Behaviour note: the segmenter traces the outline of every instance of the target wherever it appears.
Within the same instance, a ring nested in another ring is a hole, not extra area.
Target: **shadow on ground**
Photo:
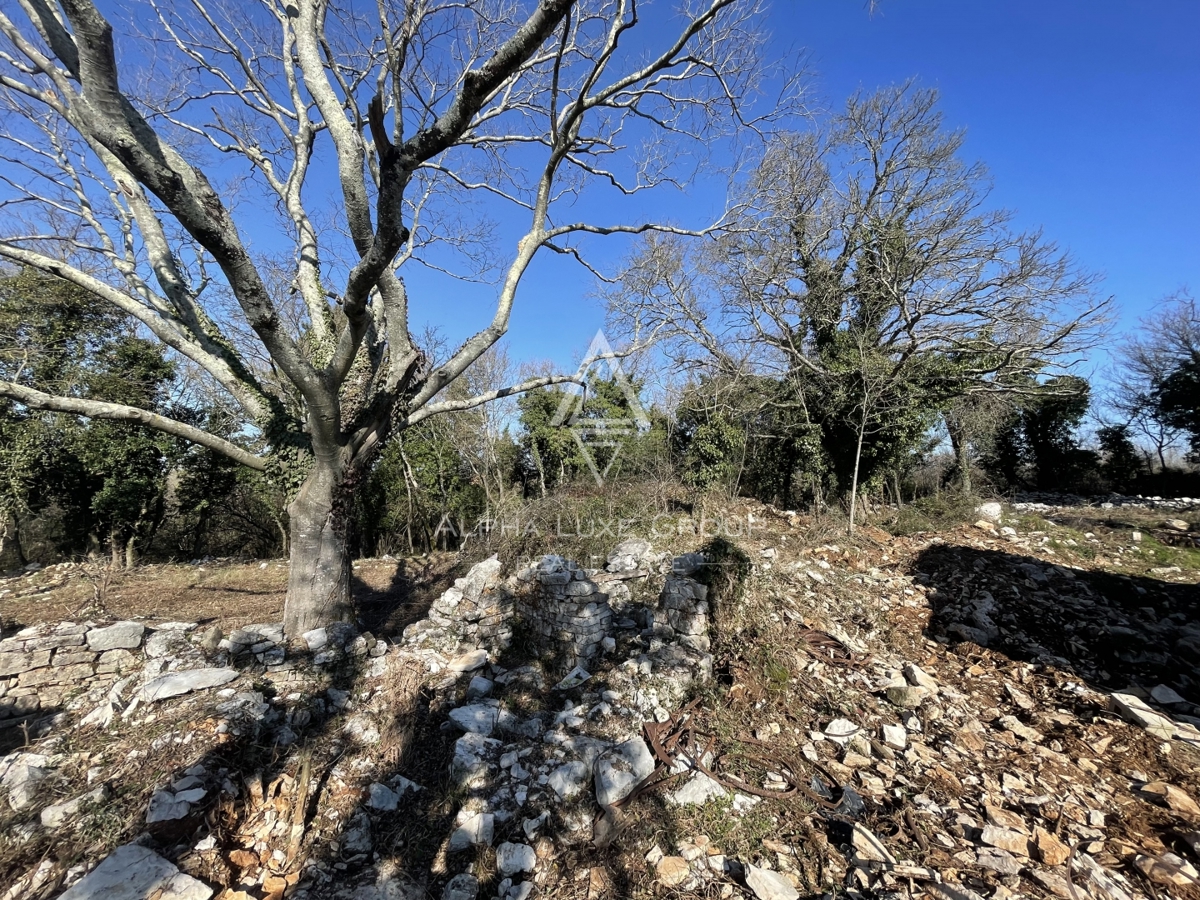
[[[1200,586],[1096,571],[1072,570],[1030,556],[946,544],[930,546],[913,563],[913,571],[928,587],[933,613],[928,629],[931,637],[971,641],[1005,653],[1012,659],[1053,665],[1074,673],[1098,689],[1112,691],[1135,685],[1149,689],[1166,683],[1189,702],[1182,711],[1197,715],[1200,693]]]

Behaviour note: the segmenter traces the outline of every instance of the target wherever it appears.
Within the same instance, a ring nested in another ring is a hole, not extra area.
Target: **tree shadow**
[[[397,559],[392,575],[383,582],[373,579],[368,583],[356,569],[352,578],[352,591],[361,624],[364,630],[380,637],[398,638],[407,626],[425,617],[433,601],[452,585],[455,579],[465,574],[465,566],[459,561],[435,555]]]
[[[1187,702],[1174,704],[1172,712],[1195,716],[1200,713],[1200,587],[1151,578],[1065,568],[1034,557],[1002,551],[944,544],[927,547],[912,564],[918,580],[927,585],[933,613],[927,630],[931,637],[945,641],[971,641],[1001,652],[1016,660],[1052,665],[1071,672],[1097,689],[1111,691],[1133,686],[1148,690],[1163,683],[1178,693]]]

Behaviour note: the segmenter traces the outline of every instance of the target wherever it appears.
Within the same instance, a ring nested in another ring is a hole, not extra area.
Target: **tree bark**
[[[355,622],[355,615],[351,594],[351,571],[346,494],[349,490],[342,473],[329,463],[317,459],[309,476],[290,505],[289,576],[284,613],[284,631],[289,638],[296,638],[308,631],[336,622]]]

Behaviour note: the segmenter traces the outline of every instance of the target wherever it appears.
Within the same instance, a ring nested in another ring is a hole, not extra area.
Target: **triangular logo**
[[[627,401],[629,412],[628,417],[617,419],[582,418],[586,399],[586,392],[566,393],[550,424],[569,428],[598,485],[602,486],[605,478],[620,455],[625,439],[650,428],[650,421],[631,382],[615,356],[603,331],[599,330],[593,339],[576,376],[582,383],[591,369],[602,364],[607,366],[611,378],[621,391]],[[599,468],[594,450],[611,449],[612,453],[603,469]]]

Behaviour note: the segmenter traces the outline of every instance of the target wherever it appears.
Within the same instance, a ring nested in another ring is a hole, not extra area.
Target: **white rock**
[[[302,637],[306,644],[309,651],[315,652],[324,648],[328,643],[329,639],[327,630],[324,628],[317,628],[304,633]]]
[[[499,712],[499,701],[488,701],[456,708],[450,711],[449,718],[459,727],[467,732],[480,734],[485,736],[490,735],[496,726]]]
[[[881,731],[884,744],[889,747],[896,750],[905,750],[907,743],[907,733],[905,728],[900,725],[883,725]]]
[[[446,667],[449,672],[462,673],[472,671],[481,667],[488,662],[488,655],[486,650],[478,649],[459,656],[449,662]]]
[[[397,809],[401,795],[381,783],[372,783],[368,790],[367,806],[373,809],[384,811],[392,811]]]
[[[607,807],[624,799],[636,785],[651,774],[655,765],[653,755],[642,738],[638,737],[626,741],[599,757],[594,766],[597,801],[601,807]]]
[[[497,868],[503,876],[510,876],[522,872],[533,872],[537,861],[535,850],[530,845],[504,842],[497,849],[496,860]]]
[[[160,822],[177,820],[186,817],[190,811],[190,804],[185,800],[177,800],[175,795],[168,791],[157,791],[152,795],[147,809],[146,820],[147,824],[154,824]]]
[[[44,767],[47,761],[45,757],[28,753],[23,760],[9,766],[3,776],[2,785],[9,790],[8,802],[14,811],[22,811],[33,804],[37,786],[47,775],[48,771]]]
[[[783,876],[776,872],[751,865],[746,865],[746,884],[759,900],[798,900],[800,894]]]
[[[838,718],[829,723],[824,730],[825,737],[841,746],[845,746],[853,736],[859,733],[860,729],[855,723],[843,718]]]
[[[42,825],[49,829],[56,829],[78,815],[81,809],[85,804],[100,803],[107,799],[109,795],[108,786],[102,786],[92,791],[68,801],[47,807],[41,811],[40,818]]]
[[[469,818],[451,834],[448,846],[449,852],[460,852],[468,849],[473,846],[491,846],[494,834],[494,815],[490,813],[479,813]]]
[[[467,873],[463,873],[456,876],[445,886],[441,900],[477,900],[479,885],[478,881],[474,876]]]
[[[727,792],[720,784],[702,772],[696,772],[687,783],[675,791],[669,794],[667,798],[670,803],[682,806],[704,804],[710,800],[726,796]]]
[[[570,799],[578,795],[586,786],[590,773],[590,768],[582,761],[571,761],[557,768],[549,775],[548,784],[562,800]]]
[[[1176,734],[1176,724],[1169,718],[1151,709],[1139,698],[1130,694],[1120,693],[1113,693],[1110,698],[1113,708],[1129,721],[1139,725],[1161,740],[1171,740]]]
[[[144,847],[134,844],[129,844],[116,849],[94,870],[62,894],[58,900],[145,900],[152,897],[156,900],[209,900],[214,892],[200,881],[180,872],[176,866]]]
[[[451,774],[464,784],[488,774],[491,762],[498,755],[502,745],[500,741],[475,733],[468,733],[456,741],[453,758],[451,762]]]
[[[903,672],[905,677],[909,684],[924,688],[932,694],[936,695],[939,691],[939,686],[936,680],[923,671],[920,667],[913,663],[907,663],[904,667]]]
[[[472,677],[465,696],[469,699],[476,699],[485,697],[492,691],[493,683],[490,679],[477,675]]]
[[[151,702],[184,694],[189,692],[223,685],[237,678],[239,673],[232,668],[201,668],[162,675],[148,682],[141,688],[136,696],[140,700]]]
[[[975,513],[989,520],[996,521],[1000,520],[1003,512],[1001,504],[993,501],[981,504],[975,508]]]

